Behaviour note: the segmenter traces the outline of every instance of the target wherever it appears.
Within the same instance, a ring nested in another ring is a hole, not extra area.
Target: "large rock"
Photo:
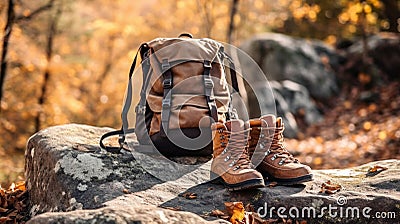
[[[366,40],[360,39],[353,41],[343,41],[337,45],[338,51],[347,59],[342,68],[343,78],[341,76],[342,82],[348,81],[349,77],[346,76],[354,77],[352,79],[359,79],[358,74],[363,73],[372,76],[371,79],[374,84],[386,81],[399,80],[400,78],[399,72],[400,68],[400,34],[392,33],[379,33],[370,36],[365,39]],[[366,54],[367,58],[363,58]]]
[[[313,40],[312,41],[299,38],[294,38],[286,35],[274,33],[265,33],[257,35],[243,43],[240,48],[252,57],[257,64],[259,65],[269,81],[273,92],[273,97],[269,92],[261,97],[255,97],[255,94],[247,88],[248,96],[249,113],[252,118],[260,116],[260,110],[257,106],[264,107],[264,111],[269,111],[268,108],[276,108],[276,112],[278,116],[282,116],[286,125],[286,135],[289,137],[297,137],[298,129],[298,125],[294,117],[304,120],[303,124],[309,125],[321,121],[322,115],[313,100],[323,101],[337,94],[339,90],[336,81],[336,77],[335,70],[338,69],[342,59],[334,50],[321,41]],[[245,78],[251,80],[251,76],[258,73],[253,67],[249,66],[245,58],[239,57]],[[263,92],[269,86],[265,85],[259,88],[253,83],[253,91]],[[266,97],[275,99],[272,103],[269,101],[264,102]]]
[[[338,66],[339,57],[335,51],[320,41],[315,40],[311,41],[303,39],[291,37],[283,34],[273,33],[266,33],[257,35],[243,43],[240,48],[250,55],[256,61],[267,76],[268,79],[277,81],[290,80],[306,87],[312,97],[319,99],[326,99],[332,96],[338,92],[338,88],[335,74],[332,68]]]
[[[208,215],[214,209],[224,209],[224,202],[239,201],[251,203],[263,216],[267,207],[266,220],[271,215],[275,218],[278,210],[289,216],[289,210],[293,214],[299,211],[299,217],[285,219],[304,220],[310,223],[398,223],[400,219],[400,160],[379,161],[357,167],[344,169],[314,171],[315,181],[290,187],[280,186],[241,192],[229,192],[223,186],[205,182],[209,178],[207,168],[209,162],[196,166],[191,165],[186,173],[180,173],[178,165],[166,167],[163,162],[155,163],[140,161],[145,158],[135,154],[135,158],[129,153],[115,155],[103,152],[98,146],[99,137],[111,128],[100,128],[83,125],[72,124],[48,128],[39,132],[30,138],[26,152],[26,177],[30,198],[32,219],[27,223],[211,223],[227,223]],[[320,194],[321,185],[328,180],[341,184],[344,188],[334,195]],[[366,175],[369,166],[380,165],[389,169],[375,175]],[[376,212],[395,212],[384,214],[396,215],[396,219],[376,219]],[[193,164],[201,160],[198,158],[183,158],[178,161]],[[183,193],[196,193],[198,198],[192,199],[183,198]],[[328,214],[329,208],[336,213]],[[269,212],[274,206],[275,212]],[[313,211],[318,218],[313,218]],[[373,217],[368,219],[366,215]]]

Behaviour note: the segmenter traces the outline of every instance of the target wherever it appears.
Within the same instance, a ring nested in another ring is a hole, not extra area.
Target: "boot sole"
[[[270,181],[274,181],[278,183],[280,185],[284,185],[286,186],[300,184],[314,180],[313,179],[313,175],[311,174],[306,175],[294,178],[286,179],[276,178],[268,174],[265,174],[264,177]]]
[[[222,177],[212,172],[211,171],[210,176],[212,180],[210,182],[214,184],[221,184],[225,186],[229,191],[236,191],[248,189],[262,188],[265,187],[264,180],[262,179],[253,179],[244,181],[239,183],[231,184],[225,182]]]

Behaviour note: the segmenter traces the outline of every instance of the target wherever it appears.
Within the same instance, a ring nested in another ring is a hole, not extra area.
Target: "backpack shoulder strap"
[[[122,149],[125,142],[125,134],[132,133],[134,133],[135,129],[134,128],[130,129],[128,129],[128,125],[127,114],[129,110],[132,96],[132,84],[131,79],[134,73],[135,68],[137,63],[137,59],[140,52],[142,59],[143,59],[145,51],[146,49],[146,52],[148,48],[147,43],[143,43],[139,48],[134,58],[129,71],[128,89],[127,98],[123,107],[122,114],[121,113],[122,122],[123,124],[121,129],[119,130],[108,132],[101,136],[99,144],[101,148],[102,148],[109,152],[114,153],[120,153],[121,149]],[[117,135],[119,136],[118,143],[119,141],[119,147],[111,146],[105,146],[103,142],[105,139]]]

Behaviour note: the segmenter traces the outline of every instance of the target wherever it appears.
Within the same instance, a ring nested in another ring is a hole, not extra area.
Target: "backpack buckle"
[[[207,77],[208,78],[204,78],[204,84],[206,88],[212,89],[214,86],[213,80],[211,78]]]
[[[141,105],[137,105],[135,109],[135,111],[137,114],[144,115],[146,111],[146,106]]]
[[[211,69],[212,65],[211,67],[211,62],[207,60],[205,60],[203,64],[204,68],[208,68]]]
[[[170,108],[171,106],[171,100],[167,99],[163,99],[162,102],[162,108]]]
[[[170,79],[165,79],[163,82],[163,88],[166,89],[170,89],[172,86],[172,80]]]
[[[167,59],[163,59],[161,66],[162,70],[162,72],[164,72],[170,69],[170,64]]]

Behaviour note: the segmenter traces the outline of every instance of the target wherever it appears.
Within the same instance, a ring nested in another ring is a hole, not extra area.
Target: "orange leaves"
[[[293,223],[300,224],[305,224],[308,222],[304,221],[294,221],[290,219],[286,220],[287,219],[270,219],[266,220],[260,217],[260,216],[256,211],[255,213],[252,205],[248,204],[244,207],[243,202],[225,202],[225,210],[223,211],[217,209],[212,211],[210,215],[229,221],[233,224],[271,224],[276,223],[295,224]]]
[[[333,194],[339,191],[343,187],[339,184],[333,183],[329,180],[327,182],[323,183],[322,184],[320,193]]]
[[[229,221],[233,224],[242,224],[245,217],[245,211],[244,206],[242,202],[225,202],[225,206],[228,214],[230,216],[230,220]]]
[[[197,198],[197,194],[195,193],[190,192],[186,192],[186,193],[181,194],[181,196],[187,199],[191,199],[189,200],[196,199]]]
[[[7,190],[0,187],[0,223],[4,223],[9,222],[18,223],[26,219],[27,197],[27,192],[25,188],[25,182],[20,182],[16,184],[14,182]]]
[[[400,97],[399,92],[400,86],[400,82],[394,82],[367,92],[371,97],[370,101],[361,100],[364,92],[356,88],[352,89],[344,98],[334,100],[335,107],[326,112],[323,122],[313,125],[302,131],[302,139],[284,139],[288,149],[292,151],[300,161],[309,165],[314,169],[325,169],[349,167],[361,165],[372,161],[390,159],[400,159],[399,149],[400,147],[400,118]]]
[[[388,168],[377,165],[374,166],[370,168],[369,169],[366,175],[367,176],[374,176],[385,170],[389,169]]]

